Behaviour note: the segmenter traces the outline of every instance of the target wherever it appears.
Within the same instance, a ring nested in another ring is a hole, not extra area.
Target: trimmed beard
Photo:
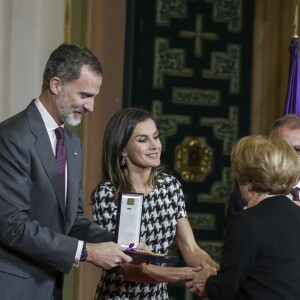
[[[69,109],[67,97],[66,99],[65,94],[66,93],[62,93],[60,97],[57,98],[56,103],[60,118],[64,123],[70,126],[76,126],[80,124],[82,117],[82,115],[77,118],[76,119],[73,113],[74,110],[70,108]]]

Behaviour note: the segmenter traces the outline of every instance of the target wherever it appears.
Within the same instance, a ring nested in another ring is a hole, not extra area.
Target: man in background
[[[0,128],[0,277],[0,298],[7,300],[24,299],[33,300],[62,299],[63,274],[69,272],[72,266],[78,266],[80,261],[86,261],[103,268],[108,269],[132,260],[129,256],[125,255],[120,246],[112,242],[113,236],[108,232],[101,230],[84,215],[81,176],[83,158],[80,140],[66,125],[74,126],[79,124],[84,113],[93,111],[94,99],[98,94],[102,83],[102,65],[89,49],[69,44],[62,44],[51,54],[44,70],[42,90],[40,96],[32,101],[25,110],[1,123]]]
[[[297,153],[300,159],[300,116],[293,114],[288,114],[274,121],[271,127],[270,135],[279,137],[283,139],[293,147]],[[228,203],[227,212],[227,216],[230,217],[236,213],[244,209],[248,204],[241,198],[241,194],[238,187],[236,187],[230,196]],[[298,182],[288,196],[291,200],[295,201],[295,203],[300,205],[299,198],[300,180]]]

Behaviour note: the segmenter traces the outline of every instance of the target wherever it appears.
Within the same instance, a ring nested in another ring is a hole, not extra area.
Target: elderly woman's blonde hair
[[[300,161],[294,149],[286,142],[282,139],[272,136],[253,135],[242,138],[233,147],[231,155],[231,165],[233,172],[235,178],[239,184],[252,183],[252,190],[259,193],[280,194],[288,194],[298,180],[300,171]]]

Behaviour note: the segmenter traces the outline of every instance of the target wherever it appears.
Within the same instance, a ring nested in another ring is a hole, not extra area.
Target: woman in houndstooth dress
[[[103,180],[96,188],[93,195],[93,210],[94,220],[105,230],[114,231],[116,224],[117,204],[116,200],[120,192],[132,192],[144,194],[143,210],[140,239],[147,245],[148,249],[155,253],[166,254],[175,239],[178,247],[188,267],[167,267],[163,265],[145,264],[125,264],[121,267],[116,267],[110,270],[104,269],[94,298],[98,300],[111,299],[158,299],[162,300],[168,299],[167,282],[178,282],[193,278],[194,274],[193,268],[205,261],[214,267],[219,267],[208,254],[197,245],[187,217],[181,183],[173,176],[161,171],[160,164],[161,144],[155,123],[148,112],[137,108],[127,108],[116,113],[108,123],[104,134],[102,163],[103,171]]]

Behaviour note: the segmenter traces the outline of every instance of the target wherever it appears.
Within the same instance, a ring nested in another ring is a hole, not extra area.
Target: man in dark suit
[[[292,146],[300,158],[300,116],[293,114],[288,114],[274,121],[271,127],[270,135],[279,137],[283,139]],[[230,195],[227,208],[227,217],[230,217],[242,210],[247,206],[247,203],[242,199],[240,191],[237,186]],[[300,180],[294,188],[296,195],[289,194],[288,197],[293,200],[296,200],[295,204],[300,204],[299,200]]]
[[[74,126],[80,123],[83,113],[93,111],[94,98],[98,94],[102,81],[102,66],[90,50],[76,45],[62,44],[52,52],[44,71],[42,91],[40,96],[32,101],[25,110],[1,123],[0,128],[0,298],[7,300],[26,299],[35,300],[62,299],[63,274],[69,272],[72,266],[78,266],[80,261],[86,261],[100,267],[108,269],[132,260],[124,254],[120,246],[112,242],[113,237],[110,233],[101,230],[84,215],[82,192],[81,173],[83,160],[80,140],[66,125]],[[62,174],[59,170],[61,164],[56,162],[56,145],[61,136],[56,137],[55,131],[59,126],[62,130],[63,149],[67,153],[61,156],[63,161]]]

